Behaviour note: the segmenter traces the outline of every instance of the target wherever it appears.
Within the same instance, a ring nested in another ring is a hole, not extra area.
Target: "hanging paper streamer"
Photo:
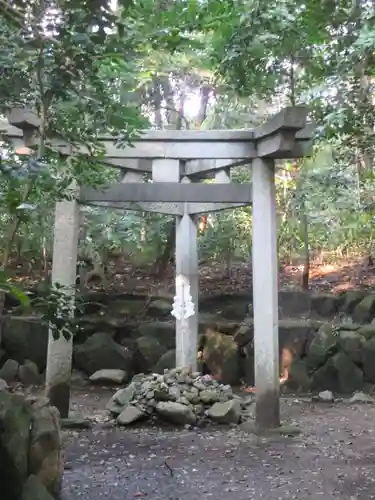
[[[194,305],[190,291],[190,287],[188,279],[181,275],[176,276],[176,293],[171,314],[178,320],[182,320],[186,319],[195,314],[195,310]]]

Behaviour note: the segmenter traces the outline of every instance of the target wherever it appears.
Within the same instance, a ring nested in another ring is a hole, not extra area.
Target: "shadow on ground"
[[[375,499],[375,406],[365,405],[352,406],[342,403],[314,405],[299,399],[285,399],[282,404],[283,417],[289,422],[297,422],[303,432],[297,437],[260,438],[236,428],[212,428],[199,431],[147,428],[128,429],[110,428],[98,423],[89,431],[70,431],[65,435],[67,467],[65,474],[63,500],[97,500],[101,499],[122,500],[134,499],[171,500],[202,500],[212,498],[216,500],[283,499],[321,499],[364,500]],[[103,408],[103,394],[96,396],[91,394],[75,396],[75,409],[84,410],[87,415],[101,414],[99,408]]]

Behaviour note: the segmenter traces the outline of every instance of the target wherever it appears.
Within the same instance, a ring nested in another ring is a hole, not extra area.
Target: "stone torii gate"
[[[197,363],[198,314],[198,263],[196,214],[204,213],[252,204],[253,243],[252,248],[255,374],[256,396],[256,423],[263,427],[277,427],[280,422],[279,395],[278,296],[275,182],[275,159],[292,159],[305,156],[311,147],[312,127],[306,125],[308,110],[304,107],[291,107],[285,109],[259,127],[250,130],[170,131],[149,131],[124,148],[117,147],[115,137],[104,137],[99,140],[105,151],[105,163],[121,171],[120,181],[101,191],[85,187],[81,188],[78,201],[64,201],[56,203],[52,280],[73,291],[75,287],[79,222],[79,204],[157,212],[176,216],[176,293],[180,308],[176,310],[176,366],[191,365],[195,370]],[[72,344],[63,338],[55,340],[51,337],[49,342],[46,381],[47,394],[65,417],[69,410],[69,382],[71,370]],[[36,121],[20,116],[18,110],[10,115],[9,122],[13,127],[7,130],[8,137],[14,140],[34,126]],[[230,167],[251,164],[252,184],[231,183]],[[87,152],[84,147],[76,147],[53,139],[49,145],[63,154],[71,155],[77,152]],[[215,183],[199,183],[200,179],[209,174],[215,178]],[[143,173],[151,174],[152,182],[143,182]]]

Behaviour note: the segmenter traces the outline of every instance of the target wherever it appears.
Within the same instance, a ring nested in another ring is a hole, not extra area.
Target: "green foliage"
[[[32,300],[31,304],[37,312],[41,322],[49,327],[55,340],[62,336],[68,341],[78,330],[79,326],[74,318],[74,314],[81,312],[85,304],[81,296],[73,290],[56,283],[50,287],[45,286],[39,290],[38,297]],[[75,296],[75,301],[72,300],[73,293]]]

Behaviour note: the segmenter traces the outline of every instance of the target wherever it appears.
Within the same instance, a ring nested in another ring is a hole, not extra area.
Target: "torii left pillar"
[[[52,285],[57,284],[61,285],[64,292],[67,296],[67,300],[71,302],[71,314],[74,315],[74,309],[78,244],[79,228],[79,207],[77,201],[71,201],[56,202],[55,215],[52,275]],[[46,376],[46,394],[53,406],[57,407],[62,418],[68,417],[70,404],[70,382],[72,366],[73,339],[67,340],[60,334],[59,338],[55,340],[50,329],[49,335]]]

